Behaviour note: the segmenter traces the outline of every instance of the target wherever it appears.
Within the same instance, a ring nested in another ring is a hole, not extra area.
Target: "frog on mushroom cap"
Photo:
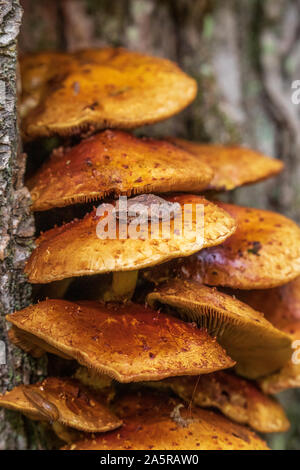
[[[216,245],[221,243],[234,233],[236,226],[235,220],[224,210],[200,196],[186,195],[165,197],[166,202],[180,204],[182,217],[176,219],[179,225],[175,223],[175,219],[170,220],[170,232],[164,235],[162,221],[156,221],[141,225],[137,237],[130,237],[129,232],[129,226],[121,223],[112,211],[105,220],[104,215],[98,216],[96,209],[84,218],[50,230],[41,235],[37,242],[37,247],[33,252],[26,265],[25,271],[31,283],[47,283],[72,277],[113,272],[113,286],[105,300],[114,300],[119,298],[130,297],[135,287],[137,276],[137,270],[148,266],[152,266],[180,256],[187,256],[203,248]],[[99,239],[98,234],[99,224],[111,222],[116,234],[107,236],[104,230],[104,238]],[[198,218],[197,208],[203,208],[203,217]],[[185,224],[185,219],[189,215],[191,224]],[[126,231],[124,238],[119,236],[120,232]]]

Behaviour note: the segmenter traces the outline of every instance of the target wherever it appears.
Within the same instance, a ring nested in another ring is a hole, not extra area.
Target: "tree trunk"
[[[42,372],[41,368],[42,364],[38,364],[7,342],[7,328],[5,320],[5,315],[28,305],[31,293],[30,286],[26,281],[22,272],[25,260],[30,252],[34,230],[33,220],[29,210],[29,192],[23,185],[23,177],[25,166],[25,157],[20,151],[17,121],[16,98],[17,41],[22,14],[19,2],[13,0],[0,3],[0,121],[0,207],[1,213],[0,236],[0,306],[1,310],[0,321],[1,358],[0,365],[0,389],[1,393],[20,383],[27,383]],[[34,432],[26,433],[25,421],[17,414],[2,411],[0,413],[0,449],[21,449],[39,445]]]
[[[49,2],[37,2],[33,0],[20,0],[25,11],[19,44],[21,53],[46,49],[72,50],[88,46],[119,45],[175,60],[198,81],[199,94],[195,103],[182,113],[165,122],[138,131],[149,134],[172,134],[201,141],[242,143],[282,159],[286,165],[286,171],[279,178],[261,183],[253,187],[239,189],[226,196],[229,201],[280,211],[300,222],[300,192],[298,183],[300,174],[300,146],[298,132],[300,121],[299,108],[291,103],[292,81],[300,78],[300,0],[125,0],[53,0]],[[0,9],[3,26],[8,31],[1,44],[1,60],[2,82],[6,88],[6,105],[0,109],[5,115],[1,130],[1,207],[3,212],[1,246],[2,260],[1,289],[2,313],[21,307],[29,300],[29,290],[21,275],[21,267],[29,249],[29,242],[32,235],[32,222],[28,212],[28,195],[22,184],[22,156],[18,157],[15,110],[15,41],[20,20],[20,9],[17,1],[7,1]],[[23,379],[28,380],[35,366],[19,354],[13,357],[9,348],[6,368],[1,368],[0,379],[4,387]],[[8,422],[0,446],[7,440],[10,447],[27,445],[25,435],[18,441]],[[288,445],[299,448],[299,437]]]

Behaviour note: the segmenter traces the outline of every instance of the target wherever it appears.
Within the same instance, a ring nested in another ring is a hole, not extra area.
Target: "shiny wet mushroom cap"
[[[274,399],[262,393],[257,386],[253,383],[228,372],[219,371],[214,373],[198,376],[176,377],[169,378],[162,381],[148,383],[151,387],[164,390],[171,390],[187,403],[191,406],[196,405],[202,407],[207,407],[216,408],[226,416],[235,422],[242,424],[248,425],[256,431],[264,433],[277,432],[283,432],[289,430],[289,422],[280,403]]]
[[[213,172],[209,166],[198,161],[196,157],[166,141],[147,138],[138,138],[122,131],[107,130],[82,141],[70,149],[55,149],[50,158],[27,183],[30,190],[33,203],[32,207],[34,211],[40,211],[72,204],[122,195],[129,196],[145,193],[164,193],[173,191],[192,192],[199,192],[206,188],[213,176]]]
[[[194,407],[190,408],[184,405],[180,400],[158,393],[142,391],[135,393],[129,393],[116,400],[115,411],[124,422],[124,426],[119,430],[107,433],[103,437],[97,436],[80,441],[64,448],[70,450],[268,450],[266,443],[247,428],[233,423],[220,415],[213,412]]]
[[[218,342],[223,346],[231,357],[237,362],[236,369],[240,375],[254,379],[275,371],[284,365],[291,357],[292,352],[291,345],[291,336],[277,329],[265,319],[263,315],[235,298],[211,288],[192,281],[172,280],[158,287],[156,291],[148,294],[147,301],[152,308],[161,309],[172,313],[185,320],[196,322],[200,328],[206,328],[210,335],[217,338]]]
[[[122,422],[107,406],[105,402],[105,397],[92,391],[76,380],[67,378],[48,377],[39,383],[28,385],[20,385],[0,396],[0,406],[9,409],[20,412],[34,419],[60,423],[66,426],[85,432],[104,432],[113,430],[121,426]]]
[[[170,277],[178,277],[195,280],[201,283],[213,286],[224,286],[237,289],[266,289],[282,285],[294,279],[300,275],[300,228],[296,223],[280,214],[264,210],[244,207],[219,202],[215,203],[236,219],[237,229],[234,234],[223,243],[218,246],[202,250],[188,258],[178,259],[173,262],[160,266],[145,273],[145,277],[155,282]]]
[[[277,159],[268,157],[260,153],[244,147],[238,147],[214,145],[208,145],[176,138],[169,138],[168,140],[183,149],[190,152],[197,157],[199,163],[210,165],[214,172],[214,176],[209,185],[208,189],[216,191],[226,191],[231,190],[243,185],[255,183],[275,175],[281,172],[283,168],[283,162]]]
[[[181,205],[183,217],[170,220],[169,224],[163,225],[161,221],[148,222],[140,227],[140,231],[131,223],[126,225],[115,219],[114,204],[110,205],[108,211],[104,205],[103,212],[100,216],[96,209],[84,218],[50,230],[44,233],[37,241],[37,246],[26,264],[25,271],[31,283],[46,283],[71,277],[112,272],[132,271],[157,264],[181,256],[187,256],[203,248],[221,243],[233,233],[236,227],[236,222],[226,211],[200,196],[182,195],[173,197],[163,198],[168,202]]]
[[[96,302],[81,302],[77,304],[62,300],[47,300],[9,315],[5,318],[16,328],[30,336],[32,342],[50,352],[60,351],[67,357],[75,359],[82,365],[108,375],[121,382],[133,382],[147,380],[157,380],[174,375],[194,375],[231,367],[235,364],[218,343],[204,331],[171,316],[162,314],[137,304],[130,303],[123,305],[107,305]]]
[[[194,100],[197,90],[197,82],[181,71],[177,65],[168,60],[149,56],[119,48],[104,48],[102,49],[87,50],[71,53],[58,53],[48,52],[29,55],[21,58],[21,68],[22,88],[21,107],[22,127],[25,137],[32,138],[56,134],[70,135],[91,127],[95,129],[114,128],[133,128],[166,119],[179,112]]]

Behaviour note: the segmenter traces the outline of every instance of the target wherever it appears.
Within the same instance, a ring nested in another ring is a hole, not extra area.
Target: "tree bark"
[[[23,274],[24,262],[30,252],[34,230],[33,220],[29,210],[29,192],[23,185],[23,177],[25,166],[25,157],[20,151],[20,147],[17,122],[16,92],[17,48],[17,38],[21,21],[22,10],[17,0],[8,0],[0,3],[0,215],[0,335],[2,355],[0,367],[0,389],[1,393],[20,383],[27,383],[41,374],[41,366],[12,346],[7,341],[7,326],[4,316],[29,304],[31,289]],[[0,413],[0,449],[21,449],[39,445],[33,432],[27,434],[25,422],[19,414],[4,412],[3,409]]]

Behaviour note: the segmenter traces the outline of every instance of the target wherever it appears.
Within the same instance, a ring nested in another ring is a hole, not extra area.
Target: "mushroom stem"
[[[133,294],[135,289],[138,276],[138,269],[133,271],[119,272],[113,272],[113,278],[111,288],[104,293],[103,300],[108,301],[123,301],[130,300]]]

